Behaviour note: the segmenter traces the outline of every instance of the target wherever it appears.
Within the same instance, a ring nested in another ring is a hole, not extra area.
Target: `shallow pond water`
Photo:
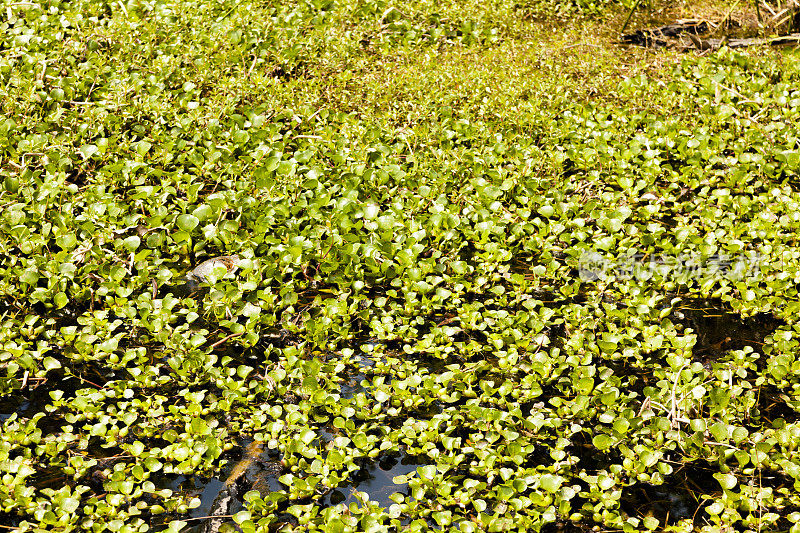
[[[403,475],[415,472],[418,467],[426,465],[430,463],[419,457],[410,456],[404,452],[385,454],[381,458],[362,468],[353,474],[349,482],[330,492],[323,498],[321,505],[325,507],[342,503],[348,505],[353,502],[360,502],[353,491],[366,492],[370,500],[383,507],[388,507],[393,503],[389,496],[395,493],[406,493],[408,484],[395,484],[392,479],[396,476]]]
[[[253,449],[253,442],[247,442],[241,448],[230,453],[231,457],[242,456],[242,460],[230,460],[217,476],[210,478],[175,475],[163,475],[153,480],[159,488],[167,488],[200,500],[200,505],[179,519],[189,522],[186,533],[215,533],[223,523],[232,523],[230,516],[246,508],[242,498],[249,490],[257,490],[263,494],[277,492],[286,488],[278,479],[284,472],[278,460],[277,453],[271,450],[263,450],[248,458],[248,450]],[[408,483],[397,484],[392,480],[396,476],[408,474],[429,463],[423,459],[411,456],[402,451],[385,454],[364,466],[338,487],[321,495],[316,503],[322,508],[343,504],[347,506],[353,503],[360,504],[362,496],[355,493],[367,493],[370,501],[387,508],[393,503],[390,497],[395,493],[408,494]],[[234,472],[244,464],[245,470],[238,479],[232,480]],[[325,440],[331,435],[323,430],[320,438]]]
[[[672,525],[684,519],[690,519],[697,525],[702,524],[708,517],[703,508],[708,504],[708,500],[702,496],[717,497],[721,495],[719,484],[712,476],[713,472],[700,460],[677,467],[673,473],[665,477],[663,484],[655,485],[639,483],[623,490],[621,501],[622,509],[631,516],[636,517],[651,516],[657,518],[662,525]]]
[[[728,351],[742,349],[746,346],[752,347],[755,352],[761,353],[765,338],[784,323],[769,314],[758,314],[751,317],[744,317],[733,312],[720,301],[695,299],[686,301],[675,308],[670,318],[684,329],[691,328],[698,338],[693,353],[696,358],[707,361],[716,359]]]

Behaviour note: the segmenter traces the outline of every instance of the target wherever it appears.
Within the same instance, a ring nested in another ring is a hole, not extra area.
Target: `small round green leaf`
[[[186,232],[191,232],[199,224],[199,220],[196,216],[189,214],[183,214],[177,217],[177,227]]]

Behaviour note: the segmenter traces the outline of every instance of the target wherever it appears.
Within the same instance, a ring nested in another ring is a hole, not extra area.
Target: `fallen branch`
[[[674,38],[686,33],[697,35],[708,32],[709,26],[707,22],[694,19],[688,20],[679,20],[672,24],[656,28],[650,29],[638,30],[632,33],[622,35],[621,42],[647,47],[663,47],[667,46],[668,42],[665,38]]]
[[[796,45],[800,44],[800,33],[786,35],[770,38],[762,38],[706,39],[702,39],[694,35],[689,35],[691,41],[696,49],[701,50],[715,50],[725,46],[732,48],[739,48],[763,45],[777,46]]]
[[[694,49],[702,51],[716,50],[724,46],[731,48],[739,48],[764,45],[777,46],[796,45],[800,44],[800,33],[794,33],[768,38],[704,38],[700,36],[706,34],[713,25],[706,21],[693,20],[680,20],[672,24],[656,28],[638,30],[632,33],[622,35],[621,39],[623,43],[636,45],[651,48],[662,48],[670,46],[679,50],[687,51]],[[690,44],[681,38],[684,34],[688,36]]]

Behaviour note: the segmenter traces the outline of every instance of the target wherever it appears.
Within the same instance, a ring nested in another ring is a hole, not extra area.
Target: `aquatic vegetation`
[[[304,0],[296,3],[170,0],[106,2],[15,2],[0,17],[0,203],[0,525],[24,531],[379,530],[583,530],[646,531],[799,530],[800,364],[797,357],[800,202],[800,69],[796,51],[720,51],[700,56],[625,50],[607,40],[589,47],[572,46],[581,29],[554,36],[517,2],[451,3]],[[561,13],[613,16],[615,3],[563,3]]]

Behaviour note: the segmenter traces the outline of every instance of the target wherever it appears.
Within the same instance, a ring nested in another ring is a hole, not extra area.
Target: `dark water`
[[[670,318],[680,330],[690,329],[698,336],[693,352],[695,359],[708,361],[719,357],[730,350],[740,350],[747,346],[752,347],[754,352],[763,353],[763,346],[766,338],[784,323],[769,314],[758,314],[751,317],[744,317],[731,311],[729,307],[721,302],[713,300],[693,299],[687,300],[675,308]]]
[[[179,475],[177,476],[165,476],[152,479],[159,489],[169,488],[177,493],[182,493],[192,497],[199,497],[201,505],[180,518],[189,522],[187,532],[200,532],[205,529],[209,520],[203,517],[220,514],[224,515],[233,514],[243,509],[242,501],[236,497],[231,500],[232,505],[221,513],[215,510],[215,505],[221,493],[225,487],[224,477],[211,479]],[[158,525],[157,516],[151,525]],[[169,519],[164,521],[168,523]]]
[[[25,413],[31,411],[31,402],[20,395],[13,395],[0,398],[0,422],[4,422],[16,412],[21,417],[25,417]]]
[[[621,499],[621,507],[629,516],[640,517],[651,516],[658,519],[662,526],[673,525],[684,519],[691,519],[696,526],[702,524],[708,517],[703,508],[711,502],[702,496],[705,495],[714,498],[721,497],[722,493],[719,484],[713,477],[713,471],[701,460],[677,466],[671,475],[665,476],[663,484],[653,485],[646,483],[638,483],[624,489]]]
[[[287,488],[277,479],[285,472],[276,467],[275,452],[265,451],[253,461],[239,480],[228,486],[225,482],[239,461],[231,459],[219,476],[211,478],[163,475],[153,480],[159,488],[166,488],[200,499],[201,505],[180,518],[189,522],[186,532],[197,533],[209,533],[217,530],[222,523],[234,524],[229,518],[217,519],[207,517],[233,514],[245,508],[242,498],[248,491],[258,489],[264,497],[268,492],[277,492]],[[398,492],[408,495],[408,485],[393,483],[394,476],[412,473],[419,467],[430,463],[402,452],[391,452],[384,455],[353,473],[348,481],[320,496],[316,504],[323,508],[340,504],[361,503],[355,491],[368,494],[369,500],[387,508],[393,503],[390,497]],[[321,431],[321,439],[326,440],[327,432]]]
[[[251,441],[243,441],[240,447],[225,454],[228,463],[213,477],[160,474],[150,478],[159,489],[167,488],[191,498],[200,498],[200,506],[182,515],[169,514],[151,516],[148,521],[153,528],[165,525],[174,519],[186,520],[188,524],[186,531],[194,533],[216,532],[223,523],[234,524],[229,518],[208,518],[217,515],[230,515],[244,509],[243,495],[252,490],[259,490],[263,495],[287,489],[278,479],[285,471],[278,464],[280,458],[276,451],[264,451],[250,463],[244,474],[233,484],[225,484]],[[408,494],[408,485],[393,483],[394,476],[408,474],[430,462],[406,455],[403,451],[386,453],[373,461],[367,462],[338,487],[320,496],[314,503],[323,508],[340,504],[361,503],[356,491],[367,494],[370,500],[386,508],[394,502],[389,497],[396,492]],[[69,397],[76,389],[90,386],[60,375],[43,381],[32,379],[25,388],[0,398],[0,423],[15,414],[24,420],[44,411],[52,390],[63,390]],[[362,393],[371,396],[371,379],[375,362],[363,353],[354,358],[356,365],[345,374],[340,384],[340,392],[343,398],[350,398]],[[67,481],[61,471],[37,473],[34,484],[40,488],[60,485]],[[92,442],[88,451],[92,457],[103,458],[114,456],[118,449],[110,450],[101,449],[100,442]],[[57,431],[63,422],[59,417],[46,416],[39,422],[39,426],[54,426],[50,430]],[[318,432],[321,447],[336,436],[322,428]],[[94,489],[102,491],[102,479]],[[378,345],[373,340],[367,344]],[[293,502],[284,502],[286,507]]]
[[[421,458],[410,456],[402,452],[386,455],[361,469],[353,474],[350,481],[327,494],[321,502],[321,506],[325,507],[343,503],[347,505],[353,502],[359,502],[353,491],[368,493],[370,501],[378,503],[382,507],[389,507],[394,502],[389,498],[397,492],[407,494],[408,484],[394,484],[393,477],[415,472],[418,467],[427,465],[431,463]]]
[[[25,387],[0,397],[0,423],[5,422],[15,413],[20,420],[30,419],[38,413],[46,413],[45,407],[51,401],[50,392],[56,390],[61,391],[62,397],[69,397],[82,386],[78,379],[66,377],[60,372],[53,372],[51,376],[46,379],[32,378],[25,383]],[[59,416],[47,415],[38,420],[37,427],[46,435],[57,432],[61,429],[63,421]]]
[[[340,384],[340,393],[343,399],[351,399],[360,393],[367,393],[370,387],[367,374],[375,364],[371,359],[360,355],[355,357],[355,361],[358,366],[354,369],[348,368],[343,376],[343,380]]]

